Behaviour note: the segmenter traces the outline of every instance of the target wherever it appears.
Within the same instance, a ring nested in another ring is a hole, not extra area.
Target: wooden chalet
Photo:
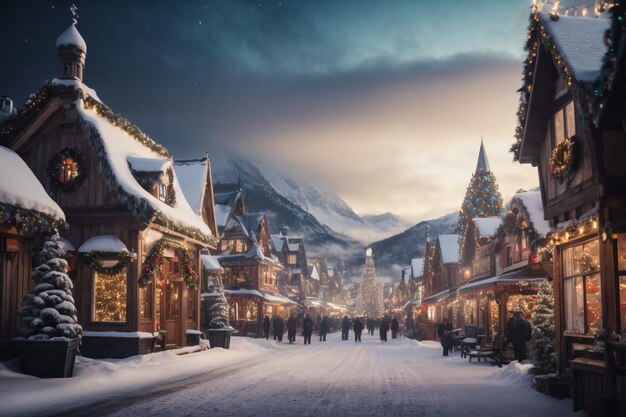
[[[22,298],[32,287],[32,255],[37,252],[38,234],[50,232],[57,228],[62,229],[67,228],[63,211],[48,195],[39,181],[20,157],[12,151],[4,147],[0,147],[0,163],[7,174],[0,177],[0,359],[8,358],[15,355],[15,350],[10,340],[17,336],[20,320],[18,313],[22,304]]]
[[[224,269],[223,285],[231,306],[230,324],[237,329],[239,335],[246,336],[260,337],[262,333],[261,325],[265,315],[271,316],[280,315],[286,318],[297,303],[279,294],[278,289],[278,279],[284,268],[276,255],[269,231],[269,227],[265,215],[257,213],[232,216],[225,225],[224,234],[218,245],[218,256],[220,264]]]
[[[286,296],[295,301],[302,302],[306,297],[304,289],[305,281],[309,274],[306,252],[303,238],[299,237],[289,236],[289,230],[285,226],[278,235],[272,235],[272,241],[278,258],[285,268],[284,272],[279,279],[279,291],[282,295]]]
[[[214,193],[214,210],[216,222],[216,226],[218,231],[217,236],[223,237],[225,228],[228,221],[235,216],[240,216],[246,213],[243,196],[240,186],[237,190],[232,191],[218,192]]]
[[[432,324],[441,322],[442,319],[446,317],[452,319],[452,310],[448,305],[455,297],[455,287],[460,282],[461,272],[460,256],[461,236],[457,234],[446,234],[438,236],[435,242],[427,242],[426,248],[427,254],[425,260],[429,264],[425,270],[426,276],[426,292],[423,302],[425,304],[426,314],[425,321]]]
[[[57,40],[60,76],[46,83],[19,112],[19,117],[12,118],[0,128],[0,142],[20,155],[43,185],[46,191],[65,212],[71,227],[63,236],[81,252],[82,262],[77,263],[74,278],[76,305],[84,332],[81,350],[86,357],[122,357],[151,351],[155,341],[154,333],[160,331],[162,345],[185,346],[187,331],[197,332],[199,325],[198,276],[200,272],[199,252],[216,244],[210,227],[191,208],[178,184],[171,157],[166,149],[152,140],[137,127],[107,107],[94,91],[83,83],[87,46],[73,24]]]
[[[544,261],[553,261],[557,345],[561,369],[569,367],[574,370],[574,409],[585,409],[592,415],[599,415],[603,398],[608,397],[611,381],[600,349],[598,361],[579,357],[581,352],[593,350],[594,341],[622,337],[626,323],[626,167],[623,160],[626,155],[626,72],[624,53],[625,42],[623,22],[626,17],[623,5],[617,3],[607,13],[610,18],[576,17],[552,15],[533,9],[528,40],[528,51],[519,114],[518,141],[513,148],[521,163],[529,163],[538,168],[545,217],[556,231],[549,236],[552,259],[545,257]],[[626,392],[622,390],[619,399],[625,402]]]

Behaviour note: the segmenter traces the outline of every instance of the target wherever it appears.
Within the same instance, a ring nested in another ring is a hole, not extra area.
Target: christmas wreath
[[[53,189],[65,192],[71,192],[75,190],[82,184],[86,177],[86,172],[85,159],[80,151],[73,149],[65,148],[55,155],[50,161],[48,165],[47,174],[48,179]],[[68,166],[72,173],[67,174]]]
[[[562,179],[568,177],[572,172],[575,166],[577,158],[576,147],[577,142],[575,135],[570,138],[567,138],[553,148],[551,156],[549,160],[552,175],[558,179]]]
[[[182,254],[182,269],[181,271],[183,279],[189,288],[195,288],[198,284],[198,275],[188,250],[182,243],[168,238],[163,238],[156,243],[145,260],[142,266],[142,271],[138,283],[141,287],[150,284],[152,281],[152,275],[155,269],[163,264],[164,259],[163,255],[163,251],[166,246],[174,247],[181,250]]]
[[[95,251],[93,252],[81,253],[81,259],[89,268],[100,274],[111,276],[117,274],[126,268],[130,263],[132,259],[132,255],[128,252],[125,251],[121,252],[115,252]],[[105,267],[100,264],[100,260],[117,260],[116,264],[110,267]]]

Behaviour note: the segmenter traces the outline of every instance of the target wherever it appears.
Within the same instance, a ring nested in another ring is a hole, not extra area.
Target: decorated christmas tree
[[[20,312],[22,319],[19,335],[30,340],[59,340],[59,338],[70,339],[80,337],[82,330],[81,326],[77,323],[77,312],[72,295],[73,284],[66,273],[68,266],[64,258],[66,254],[64,249],[58,243],[59,234],[55,233],[45,244],[39,255],[41,264],[33,270],[33,278],[36,286],[23,297],[23,305]]]
[[[502,200],[495,177],[490,168],[482,140],[475,173],[473,174],[466,192],[459,215],[459,219],[456,229],[457,233],[463,233],[467,225],[473,218],[500,217],[503,205]]]
[[[366,260],[361,282],[357,295],[356,302],[356,306],[357,314],[361,315],[365,315],[369,317],[381,317],[383,310],[383,295],[381,289],[376,281],[376,275],[371,248],[366,249]]]
[[[554,299],[552,286],[549,282],[545,281],[539,285],[537,299],[533,313],[533,322],[534,326],[533,335],[529,345],[530,357],[534,366],[532,373],[539,375],[545,375],[556,371],[555,334]]]

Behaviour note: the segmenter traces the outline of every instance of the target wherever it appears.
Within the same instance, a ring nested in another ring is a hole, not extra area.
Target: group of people
[[[346,314],[341,321],[342,340],[348,340],[350,330],[354,330],[354,336],[355,342],[361,342],[361,337],[364,327],[367,327],[369,334],[373,336],[375,327],[379,328],[380,340],[387,343],[387,333],[391,329],[393,339],[397,338],[398,332],[400,327],[399,322],[395,316],[390,323],[387,317],[377,321],[368,317],[364,322],[358,317],[351,321]],[[275,341],[282,342],[285,326],[283,318],[278,315],[271,319],[266,315],[262,325],[265,338],[269,341],[270,333]],[[302,321],[304,344],[310,344],[313,331],[313,321],[307,313]],[[292,313],[286,323],[289,344],[295,342],[297,327],[297,320]],[[319,341],[326,341],[326,337],[330,329],[330,324],[327,317],[323,317],[319,323]]]
[[[508,320],[506,330],[506,339],[513,347],[515,361],[521,362],[527,358],[526,349],[527,351],[527,342],[530,341],[532,334],[532,328],[530,322],[523,317],[523,312],[518,310],[513,312],[512,317]],[[443,349],[443,356],[448,356],[453,347],[453,337],[452,339],[453,326],[447,318],[444,318],[441,323],[437,326],[437,334]]]

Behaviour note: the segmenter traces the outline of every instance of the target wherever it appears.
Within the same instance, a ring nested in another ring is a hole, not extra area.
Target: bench
[[[506,340],[504,337],[497,335],[499,336],[495,336],[493,344],[491,347],[478,347],[478,348],[469,350],[466,355],[469,357],[469,361],[470,363],[473,357],[477,358],[477,362],[480,362],[481,358],[486,362],[488,358],[489,359],[493,360],[498,367],[502,367],[502,354],[506,349]]]

